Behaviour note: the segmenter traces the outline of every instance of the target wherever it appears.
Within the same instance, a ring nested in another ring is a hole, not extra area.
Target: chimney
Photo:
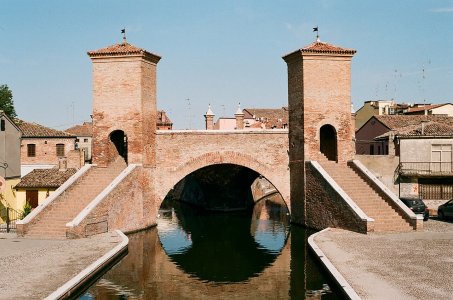
[[[67,169],[67,161],[66,157],[62,157],[60,158],[59,159],[59,171],[66,171]]]
[[[238,130],[242,130],[244,127],[244,114],[240,107],[240,102],[238,105],[238,108],[235,114],[236,124],[236,129]]]
[[[421,124],[421,135],[424,135],[425,133],[425,127],[427,122],[428,124],[428,121],[422,121]]]
[[[209,103],[208,110],[204,116],[205,118],[205,122],[206,130],[213,130],[214,128],[214,116],[215,116],[211,109],[211,107]]]

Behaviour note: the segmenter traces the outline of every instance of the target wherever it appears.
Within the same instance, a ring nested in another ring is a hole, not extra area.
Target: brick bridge
[[[249,186],[260,175],[268,179],[282,195],[291,213],[291,221],[318,229],[329,227],[340,227],[361,232],[394,230],[407,231],[422,227],[422,222],[374,177],[360,162],[354,161],[354,122],[351,114],[350,77],[350,64],[355,51],[318,41],[283,57],[288,67],[289,130],[271,130],[253,131],[241,129],[229,131],[157,131],[156,72],[159,56],[124,42],[88,53],[93,63],[93,165],[85,166],[28,216],[18,224],[18,234],[33,237],[71,237],[86,236],[115,229],[133,231],[155,225],[158,211],[163,200],[181,180],[192,174],[197,174],[208,188],[212,181],[222,181],[218,174],[227,177],[230,172],[239,178],[228,180],[234,190]],[[215,197],[222,193],[212,189],[210,193]]]
[[[181,180],[190,174],[205,167],[222,164],[230,164],[244,167],[254,172],[256,176],[252,176],[252,180],[261,175],[271,182],[280,193],[287,204],[290,208],[289,197],[289,191],[288,142],[288,130],[250,130],[220,131],[216,130],[208,131],[157,131],[156,138],[156,182],[156,206],[160,208],[160,203],[174,186]]]

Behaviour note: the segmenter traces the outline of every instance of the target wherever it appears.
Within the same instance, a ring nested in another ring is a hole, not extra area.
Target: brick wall
[[[306,210],[305,226],[319,230],[329,227],[337,227],[362,233],[367,233],[367,222],[360,219],[346,203],[336,190],[332,188],[330,184],[326,180],[311,164],[307,163],[306,166],[306,196],[305,200]]]
[[[65,156],[68,156],[69,151],[74,150],[75,138],[23,138],[21,145],[21,164],[25,165],[30,164],[49,164],[58,165],[58,161],[59,159],[56,153],[56,144],[65,144]],[[28,157],[27,152],[27,144],[36,144],[36,155],[33,157]]]
[[[142,163],[146,165],[152,165],[155,160],[154,147],[154,132],[156,128],[157,111],[156,106],[156,64],[151,62],[140,56],[122,57],[98,58],[93,58],[93,162],[101,166],[105,166],[112,160],[116,153],[114,148],[109,147],[109,135],[115,130],[122,130],[127,135],[128,143],[128,163]]]
[[[147,187],[143,185],[143,179],[144,171],[142,167],[138,167],[133,171],[106,196],[101,203],[98,204],[78,226],[67,230],[67,235],[72,238],[77,237],[84,237],[118,229],[124,232],[132,231],[144,228],[155,224],[156,216],[156,212],[152,211],[153,217],[151,220],[144,220],[143,203],[143,190]]]

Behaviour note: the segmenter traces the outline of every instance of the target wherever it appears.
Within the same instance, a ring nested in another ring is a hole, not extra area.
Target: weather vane
[[[121,31],[121,32],[123,35],[123,43],[126,43],[126,31],[124,27]]]
[[[316,41],[319,42],[320,41],[319,34],[319,30],[318,26],[317,26],[313,28],[313,32],[316,32]]]

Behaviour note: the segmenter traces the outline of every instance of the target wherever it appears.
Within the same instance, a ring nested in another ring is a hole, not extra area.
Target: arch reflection
[[[238,282],[245,281],[252,277],[257,276],[273,263],[285,245],[289,234],[289,215],[285,204],[280,195],[276,194],[257,203],[252,210],[223,213],[214,213],[194,207],[188,204],[166,199],[162,205],[158,222],[158,233],[162,246],[169,257],[181,270],[190,275],[204,281],[221,283]]]

